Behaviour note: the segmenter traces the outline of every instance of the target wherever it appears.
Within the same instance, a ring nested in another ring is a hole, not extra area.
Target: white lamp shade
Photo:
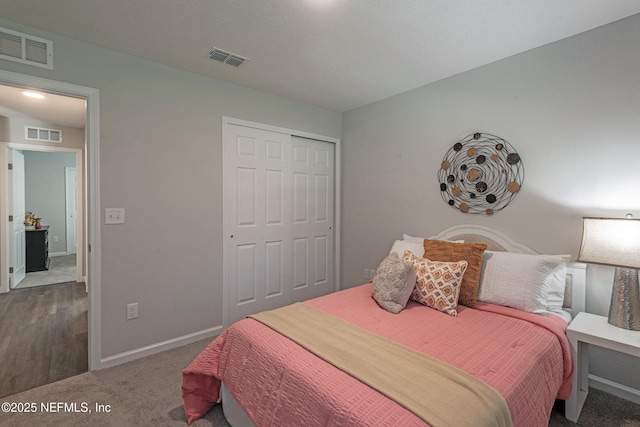
[[[640,269],[640,220],[636,219],[601,218],[583,218],[583,237],[578,261],[636,269]]]

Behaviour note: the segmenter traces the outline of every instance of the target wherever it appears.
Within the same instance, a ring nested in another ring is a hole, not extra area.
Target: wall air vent
[[[0,27],[0,59],[23,63],[49,69],[53,69],[53,42],[48,40]]]
[[[237,68],[249,59],[220,49],[214,47],[209,54],[209,58],[213,60],[227,64],[233,66]]]
[[[30,140],[40,141],[62,143],[62,132],[61,130],[42,128],[30,126],[25,126],[25,139]]]

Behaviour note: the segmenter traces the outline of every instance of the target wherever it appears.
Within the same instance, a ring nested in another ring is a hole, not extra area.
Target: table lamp
[[[640,330],[640,287],[638,277],[638,270],[640,266],[640,220],[631,218],[629,214],[626,218],[583,218],[583,236],[578,261],[582,262],[616,266],[615,272],[608,321],[612,325],[622,328],[636,331]]]

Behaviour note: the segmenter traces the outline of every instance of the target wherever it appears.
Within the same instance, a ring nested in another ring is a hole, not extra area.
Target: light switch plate
[[[105,224],[124,224],[124,208],[105,208]]]

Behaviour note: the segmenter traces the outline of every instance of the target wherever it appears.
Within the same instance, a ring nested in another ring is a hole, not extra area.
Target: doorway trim
[[[83,238],[82,231],[79,235],[78,229],[82,223],[82,216],[78,217],[78,201],[81,201],[80,206],[84,206],[81,192],[78,192],[79,189],[77,177],[78,167],[77,169],[77,162],[75,167],[65,167],[65,221],[66,231],[65,235],[66,245],[66,254],[76,254],[76,259],[78,255],[78,241],[83,242],[78,238]],[[76,226],[73,234],[70,234],[70,230],[75,227],[69,227],[69,222],[70,212],[75,215]],[[78,271],[78,278],[81,279],[82,272]],[[69,251],[70,245],[73,245],[73,252]],[[70,198],[74,202],[70,207]],[[75,183],[71,189],[70,186],[74,181]],[[80,209],[80,215],[83,215],[82,209]]]
[[[87,115],[85,131],[86,140],[85,145],[85,158],[83,162],[84,177],[86,216],[81,219],[86,232],[82,250],[86,264],[88,295],[88,367],[90,371],[100,369],[101,352],[100,273],[101,261],[100,246],[100,187],[99,183],[100,147],[99,93],[98,89],[71,84],[18,73],[0,70],[0,84],[16,87],[33,89],[60,95],[85,99]],[[8,225],[8,216],[6,210],[6,203],[1,203],[0,208],[0,240],[6,236]],[[3,275],[8,273],[8,267],[5,262],[7,250],[6,242],[0,246],[0,253],[2,257],[0,279],[4,281]],[[0,175],[0,184],[4,185],[5,172]],[[4,157],[4,149],[0,156]]]

